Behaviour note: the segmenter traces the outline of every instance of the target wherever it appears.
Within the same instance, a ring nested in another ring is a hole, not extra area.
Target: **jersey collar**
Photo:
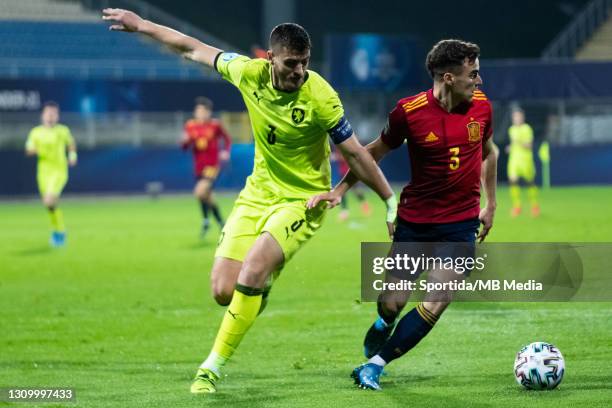
[[[442,112],[447,113],[445,114],[459,113],[463,114],[469,110],[473,103],[474,102],[464,102],[458,105],[452,110],[450,112],[446,110],[434,96],[433,93],[433,88],[430,88],[427,92],[427,98],[430,104],[435,107]]]

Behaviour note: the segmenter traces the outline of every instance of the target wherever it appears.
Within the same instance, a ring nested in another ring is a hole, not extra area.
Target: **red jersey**
[[[223,150],[229,151],[231,146],[231,141],[229,136],[217,120],[211,120],[201,123],[192,119],[186,122],[184,129],[186,137],[182,144],[183,149],[191,148],[193,153],[194,161],[194,170],[196,175],[201,175],[205,167],[217,167],[219,164],[219,151],[220,153],[219,139],[223,140]]]
[[[480,209],[480,182],[483,144],[492,136],[492,107],[485,95],[480,90],[475,91],[472,102],[459,105],[450,113],[441,107],[431,89],[416,95],[401,99],[389,115],[387,125],[381,135],[382,141],[391,148],[395,149],[407,142],[411,166],[411,180],[402,190],[397,216],[406,221],[416,223],[445,223],[456,222],[478,217]]]

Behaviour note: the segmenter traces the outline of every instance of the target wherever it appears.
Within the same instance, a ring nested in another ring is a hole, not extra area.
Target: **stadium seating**
[[[84,10],[78,2],[42,0],[2,0],[4,5],[0,9],[0,77],[11,78],[27,77],[32,78],[73,78],[198,79],[211,76],[211,71],[204,70],[196,64],[184,60],[139,36],[110,32],[106,24],[102,22],[99,14]]]
[[[24,20],[47,21],[96,21],[99,17],[91,12],[86,11],[78,0],[2,0],[2,6],[0,9],[0,20]]]
[[[607,21],[600,26],[589,41],[586,42],[581,49],[577,52],[576,57],[577,60],[591,60],[608,61],[612,60],[612,16]]]
[[[203,76],[202,70],[194,64],[183,62],[173,54],[165,53],[156,45],[148,42],[137,36],[110,32],[104,23],[64,22],[2,21],[0,25],[0,76],[11,77],[66,77],[127,78],[191,78]]]

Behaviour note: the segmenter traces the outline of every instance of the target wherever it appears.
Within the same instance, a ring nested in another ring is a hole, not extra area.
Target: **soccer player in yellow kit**
[[[508,129],[510,143],[507,147],[507,151],[509,155],[507,170],[508,177],[510,185],[510,193],[512,201],[511,216],[516,217],[522,212],[521,195],[521,189],[519,183],[521,177],[527,184],[527,192],[531,207],[531,212],[532,216],[537,217],[540,213],[540,207],[538,201],[538,189],[535,183],[536,170],[533,155],[533,131],[530,125],[525,122],[525,116],[523,111],[519,109],[515,109],[512,113],[512,121],[513,125]]]
[[[104,9],[105,19],[112,22],[111,30],[139,32],[167,45],[187,58],[212,67],[240,90],[250,116],[255,142],[254,168],[238,198],[221,234],[211,275],[212,291],[217,303],[228,306],[211,352],[198,371],[191,387],[193,393],[214,393],[221,369],[233,353],[263,307],[272,280],[295,253],[320,228],[327,205],[307,209],[306,204],[310,197],[331,190],[330,149],[328,137],[332,139],[356,176],[377,192],[387,205],[386,225],[392,235],[397,203],[392,190],[371,156],[358,141],[347,119],[338,95],[320,75],[308,69],[311,45],[309,35],[300,25],[290,23],[280,24],[271,33],[267,59],[253,59],[233,53],[228,53],[173,30],[142,19],[134,13],[118,9]]]
[[[41,115],[41,124],[31,130],[28,136],[25,148],[27,156],[37,156],[38,160],[37,167],[37,182],[40,195],[44,205],[48,210],[52,228],[52,233],[50,242],[52,246],[58,247],[65,245],[66,234],[62,211],[58,208],[59,198],[68,179],[68,165],[75,166],[77,162],[76,144],[68,127],[59,123],[59,105],[54,102],[46,102],[43,107]]]

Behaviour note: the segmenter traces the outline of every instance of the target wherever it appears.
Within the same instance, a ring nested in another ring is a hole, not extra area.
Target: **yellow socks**
[[[532,184],[527,187],[527,195],[530,203],[532,216],[537,217],[540,213],[540,209],[538,201],[538,193],[539,191],[537,185]],[[512,206],[511,215],[514,217],[518,216],[521,212],[521,193],[520,186],[516,185],[510,185],[510,193],[512,201]]]
[[[533,185],[529,187],[528,186],[527,194],[532,208],[537,206],[539,205],[538,200],[538,187],[534,185]]]
[[[510,192],[512,203],[512,207],[515,208],[521,208],[521,193],[520,186],[516,185],[511,185],[510,188]]]
[[[54,208],[53,210],[49,209],[49,216],[53,231],[61,232],[65,232],[65,227],[64,222],[63,215],[62,211],[58,208]]]
[[[207,368],[218,374],[220,370],[226,362],[233,354],[248,330],[251,327],[257,316],[261,306],[263,289],[253,288],[247,287],[237,284],[233,294],[232,300],[225,313],[211,352],[206,360],[200,367]]]

